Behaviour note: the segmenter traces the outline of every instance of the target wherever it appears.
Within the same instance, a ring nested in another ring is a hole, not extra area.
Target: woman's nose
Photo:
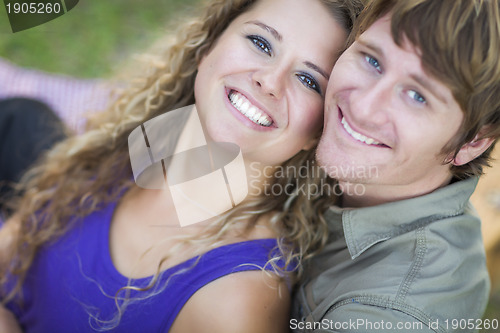
[[[261,90],[263,94],[268,95],[274,98],[279,99],[283,96],[283,91],[286,84],[286,71],[285,66],[281,65],[277,65],[273,66],[269,65],[269,66],[262,67],[253,73],[253,80],[255,85]]]

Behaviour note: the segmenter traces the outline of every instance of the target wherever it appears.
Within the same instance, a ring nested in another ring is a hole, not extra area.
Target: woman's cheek
[[[304,105],[304,107],[300,109],[303,114],[299,117],[299,124],[302,128],[303,134],[308,137],[316,137],[317,133],[321,128],[323,124],[323,103],[315,103],[315,105],[308,104],[308,106]]]

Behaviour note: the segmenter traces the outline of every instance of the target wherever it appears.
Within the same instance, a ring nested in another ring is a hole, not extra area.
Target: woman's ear
[[[455,158],[451,162],[453,165],[458,166],[464,165],[468,163],[478,157],[490,147],[494,141],[494,138],[484,138],[480,139],[484,133],[487,133],[488,129],[487,125],[483,127],[474,139],[474,140],[462,146]]]

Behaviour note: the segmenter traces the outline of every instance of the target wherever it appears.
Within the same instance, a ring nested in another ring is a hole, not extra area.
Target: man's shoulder
[[[336,318],[337,314],[354,312],[354,318],[357,310],[368,313],[383,310],[382,314],[388,315],[392,310],[421,322],[450,319],[477,318],[481,316],[488,298],[489,283],[479,221],[472,208],[468,207],[463,213],[445,217],[436,216],[431,220],[415,228],[402,225],[400,232],[371,246],[353,260],[346,246],[339,246],[340,240],[328,247],[311,265],[321,268],[310,281],[298,288],[295,305],[302,308],[294,308],[301,317],[317,320],[331,317]]]

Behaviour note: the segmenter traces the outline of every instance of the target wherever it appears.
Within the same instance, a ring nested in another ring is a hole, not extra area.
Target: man
[[[326,94],[325,127],[317,152],[318,163],[333,177],[338,179],[343,192],[340,207],[332,207],[326,214],[330,232],[328,245],[310,264],[306,278],[296,291],[290,327],[293,331],[336,332],[462,332],[477,331],[483,324],[480,320],[488,300],[489,286],[479,221],[468,201],[496,140],[500,135],[500,21],[499,0],[373,0],[360,17],[352,35],[355,40],[335,65]]]

